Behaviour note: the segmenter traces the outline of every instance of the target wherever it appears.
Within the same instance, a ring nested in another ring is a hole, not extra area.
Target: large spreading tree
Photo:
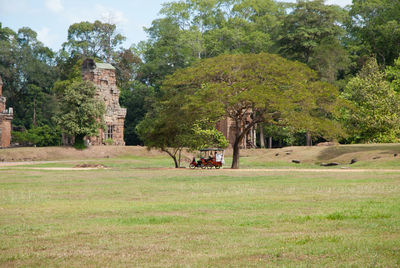
[[[272,124],[289,125],[298,129],[305,129],[309,132],[331,138],[337,133],[337,127],[331,119],[333,119],[338,97],[338,90],[330,84],[318,81],[316,73],[304,64],[287,60],[277,55],[263,53],[259,54],[225,55],[201,61],[191,67],[179,70],[166,79],[162,87],[162,93],[166,96],[181,96],[181,104],[174,108],[183,111],[189,111],[202,117],[219,118],[230,117],[235,123],[235,140],[233,146],[233,157],[232,168],[239,168],[240,145],[248,132],[258,123],[267,122]]]

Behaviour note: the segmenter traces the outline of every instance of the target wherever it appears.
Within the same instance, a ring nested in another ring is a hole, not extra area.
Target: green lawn
[[[191,266],[196,267],[275,266],[294,267],[324,266],[331,267],[395,267],[400,266],[400,173],[392,172],[339,173],[242,171],[222,170],[156,169],[172,165],[168,158],[121,157],[122,158],[51,163],[47,167],[71,167],[78,163],[101,163],[111,168],[106,170],[70,171],[32,170],[22,167],[12,167],[0,170],[0,266],[47,267],[52,266],[83,267],[87,266],[128,267],[169,267]],[[251,158],[243,158],[243,167],[252,167]],[[256,167],[275,167],[271,164],[261,164]],[[386,167],[397,167],[395,162]],[[287,163],[289,168],[296,164]]]

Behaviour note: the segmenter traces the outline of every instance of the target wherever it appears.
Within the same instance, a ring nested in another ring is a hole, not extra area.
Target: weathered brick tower
[[[2,96],[2,89],[3,83],[0,75],[0,147],[5,148],[3,147],[8,147],[10,146],[11,138],[11,121],[13,118],[13,110],[12,108],[6,109],[6,98]]]
[[[84,80],[92,81],[98,89],[96,94],[99,99],[104,101],[106,108],[104,119],[106,126],[105,132],[102,128],[99,131],[99,137],[90,137],[89,140],[92,145],[104,145],[106,140],[112,140],[114,145],[125,145],[124,138],[124,122],[126,114],[126,108],[121,108],[119,102],[120,91],[116,85],[116,80],[115,69],[111,64],[101,63],[97,63],[91,59],[86,59],[83,64],[82,69],[82,75]]]
[[[229,117],[227,117],[217,122],[216,127],[225,137],[229,142],[229,147],[233,147],[235,140],[235,136],[236,128],[235,123],[233,119]],[[256,146],[256,126],[254,126],[246,135],[239,146],[243,149],[255,148]],[[251,121],[250,112],[247,116],[247,118],[246,122],[250,122]],[[246,125],[241,126],[242,129],[248,125]]]

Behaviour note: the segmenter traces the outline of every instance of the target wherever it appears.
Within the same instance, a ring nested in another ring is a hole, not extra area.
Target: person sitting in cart
[[[222,162],[223,163],[224,162],[223,155],[221,153],[217,153],[216,151],[215,158],[216,158],[216,162]]]

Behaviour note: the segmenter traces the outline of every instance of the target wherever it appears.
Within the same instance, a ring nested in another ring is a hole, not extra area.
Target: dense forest
[[[309,121],[309,117],[291,114],[296,120],[277,120],[271,112],[271,120],[259,121],[258,130],[266,137],[272,137],[273,146],[296,145],[306,144],[306,133],[311,133],[314,142],[335,139],[342,143],[399,142],[400,133],[400,0],[353,0],[353,4],[344,8],[326,4],[321,0],[286,3],[270,0],[182,0],[165,3],[160,11],[160,17],[154,20],[149,28],[145,29],[148,39],[125,49],[120,46],[125,39],[119,32],[116,25],[99,21],[74,23],[69,27],[66,40],[59,51],[53,51],[37,40],[37,33],[28,27],[21,28],[16,32],[0,23],[0,72],[3,82],[3,93],[7,100],[7,106],[14,107],[13,134],[14,142],[44,146],[59,145],[61,141],[62,114],[67,108],[63,107],[65,92],[81,83],[80,69],[84,58],[93,58],[97,61],[111,63],[116,69],[118,86],[121,90],[120,105],[127,108],[127,116],[125,122],[125,140],[127,145],[141,145],[147,137],[138,126],[146,124],[144,119],[155,113],[166,99],[166,94],[178,94],[171,91],[171,79],[181,79],[190,72],[195,76],[197,66],[208,59],[230,55],[248,55],[259,54],[268,59],[277,59],[269,55],[278,55],[285,59],[285,70],[298,68],[299,74],[308,73],[311,81],[320,81],[318,86],[332,93],[334,89],[339,93],[334,106],[321,109],[328,101],[321,103],[314,111],[333,122],[329,127],[325,121],[317,120],[309,128],[305,125],[297,126],[295,121]],[[322,102],[323,92],[315,90],[308,93],[319,97],[313,103]],[[308,102],[300,98],[302,93],[298,90],[290,93],[299,95],[297,102],[301,100],[304,107]],[[188,87],[192,80],[185,78],[185,82],[176,86]],[[210,128],[210,124],[202,122],[202,130]],[[303,65],[315,72],[316,77],[305,69]],[[262,147],[267,139],[261,139],[258,144]],[[179,70],[189,70],[179,75]],[[186,125],[182,123],[178,126],[184,129]],[[198,84],[203,87],[205,80]],[[241,58],[250,61],[251,57]],[[320,123],[323,127],[314,127]],[[198,121],[194,127],[199,128]],[[266,100],[272,96],[264,96]]]

